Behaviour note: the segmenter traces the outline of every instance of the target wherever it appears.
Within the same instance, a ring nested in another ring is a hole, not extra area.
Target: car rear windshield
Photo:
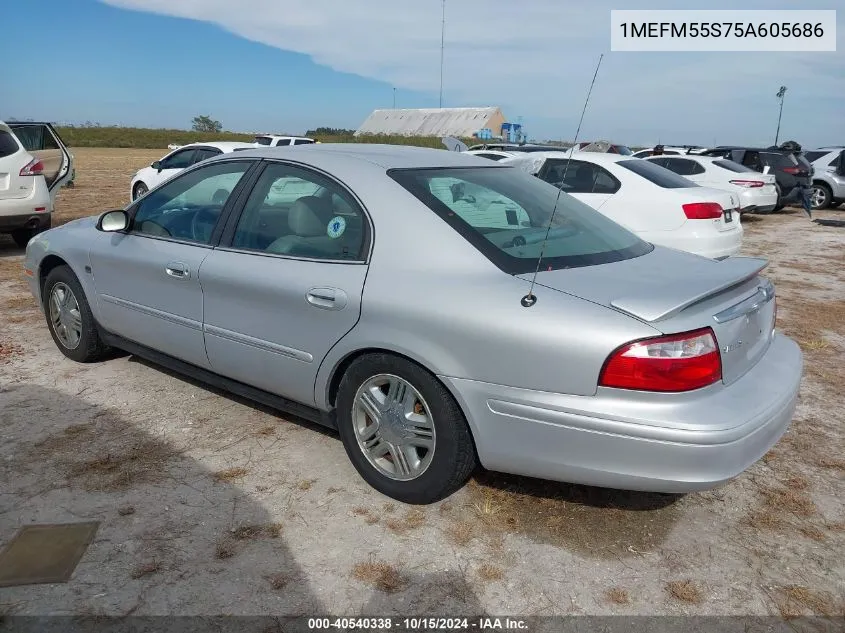
[[[748,167],[730,160],[726,160],[717,160],[713,161],[713,164],[726,170],[737,173],[756,172]]]
[[[793,167],[799,164],[798,160],[792,153],[786,153],[766,152],[761,154],[765,159],[767,165],[775,167]]]
[[[504,272],[515,275],[535,271],[540,257],[543,270],[596,265],[638,257],[651,251],[653,246],[581,202],[543,181],[516,168],[493,165],[489,167],[416,169],[395,169],[388,172],[391,177],[433,211]]]
[[[9,156],[19,151],[19,147],[14,137],[8,132],[4,130],[0,130],[0,158]]]
[[[265,136],[256,136],[254,142],[260,145],[268,146],[271,145],[272,141],[273,140],[269,137]]]
[[[617,165],[625,168],[637,174],[656,185],[662,188],[672,189],[677,188],[688,188],[697,187],[697,184],[651,161],[639,159],[618,161]]]

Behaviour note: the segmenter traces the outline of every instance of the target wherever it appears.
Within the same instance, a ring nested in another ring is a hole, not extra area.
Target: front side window
[[[585,193],[612,194],[618,191],[620,187],[619,181],[599,165],[587,162],[565,159],[548,159],[544,164],[538,175],[544,181],[561,188],[568,193]]]
[[[295,145],[310,144],[314,143],[313,142],[313,141],[306,139],[296,139],[294,142]]]
[[[270,146],[272,143],[272,138],[265,136],[257,136],[254,141],[256,144],[264,146]]]
[[[291,144],[291,139],[280,139],[276,142],[276,146],[287,146]]]
[[[205,244],[209,243],[213,231],[224,206],[243,175],[253,163],[248,161],[215,163],[191,171],[155,190],[142,199],[135,208],[131,228],[133,234],[161,237]]]
[[[651,161],[635,160],[623,160],[616,163],[617,165],[633,172],[660,187],[668,189],[697,187],[697,184],[673,172],[666,168],[660,166]]]
[[[191,148],[175,152],[160,162],[161,168],[164,169],[184,169],[193,164],[196,150],[192,148]]]
[[[583,203],[517,168],[492,165],[488,167],[420,169],[395,169],[388,172],[390,176],[460,234],[500,269],[510,274],[520,274],[535,271],[542,250],[542,270],[602,264],[636,257],[652,251],[652,246]]]
[[[339,184],[324,176],[306,169],[279,163],[271,163],[264,170],[250,194],[236,228],[232,241],[232,248],[305,258],[344,261],[361,261],[365,259],[367,224],[363,211],[351,195]]]
[[[10,133],[4,130],[0,130],[0,158],[2,158],[16,153],[20,150],[18,144]]]
[[[807,161],[811,163],[831,152],[825,151],[809,151],[804,154]]]

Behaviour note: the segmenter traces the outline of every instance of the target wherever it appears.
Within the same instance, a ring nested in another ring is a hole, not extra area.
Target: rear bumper
[[[33,211],[34,212],[16,215],[10,215],[0,214],[0,232],[6,232],[26,228],[46,228],[50,223],[51,212],[37,212]]]
[[[43,228],[48,225],[53,208],[52,200],[43,177],[38,176],[35,180],[30,194],[24,198],[13,198],[0,200],[0,231],[6,232],[31,226]]]
[[[585,397],[517,389],[468,380],[441,377],[461,403],[473,431],[481,464],[491,470],[554,480],[623,489],[678,493],[712,488],[738,475],[764,455],[786,431],[795,409],[803,365],[802,352],[792,340],[776,334],[768,350],[755,367],[729,386],[720,385],[684,394],[649,394],[602,388],[595,396]]]
[[[736,224],[736,228],[724,231],[706,230],[701,231],[697,230],[680,231],[669,240],[663,241],[661,245],[690,252],[702,256],[714,259],[721,259],[735,255],[741,250],[744,231],[740,223],[740,213],[734,213],[732,224]],[[692,222],[705,222],[700,219]],[[651,239],[655,243],[661,243]]]

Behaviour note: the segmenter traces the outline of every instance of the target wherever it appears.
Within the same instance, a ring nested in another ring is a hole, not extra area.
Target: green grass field
[[[170,144],[184,144],[196,142],[227,141],[235,141],[252,142],[255,135],[235,132],[209,133],[170,129],[152,129],[121,127],[57,127],[57,130],[66,144],[71,147],[97,147],[155,149],[164,149]],[[315,139],[325,143],[380,143],[429,147],[442,149],[443,145],[439,137],[410,137],[387,135],[378,135],[355,137],[351,135],[337,136],[325,136],[317,135]],[[468,144],[479,143],[473,139],[463,139]]]

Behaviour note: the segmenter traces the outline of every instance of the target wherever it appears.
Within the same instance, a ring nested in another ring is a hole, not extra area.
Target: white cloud
[[[446,0],[445,105],[502,105],[511,116],[537,117],[568,124],[576,121],[599,54],[606,53],[584,131],[606,136],[640,129],[645,135],[629,142],[647,141],[667,127],[672,134],[691,129],[709,143],[711,133],[735,125],[733,133],[750,132],[750,141],[769,131],[760,118],[777,104],[773,94],[782,83],[790,86],[789,100],[807,112],[805,130],[821,144],[827,134],[842,136],[845,130],[841,111],[825,111],[832,99],[845,93],[845,59],[841,53],[800,54],[778,53],[610,53],[610,10],[620,4],[609,0],[595,0],[587,5],[554,0]],[[310,56],[316,63],[407,89],[437,94],[439,89],[441,0],[283,0],[102,0],[111,5],[214,23],[244,38]],[[742,9],[798,8],[788,0],[745,0]],[[737,8],[732,0],[709,0],[707,9]],[[650,2],[650,8],[677,8],[677,1]],[[843,12],[839,12],[839,32],[843,32]]]

